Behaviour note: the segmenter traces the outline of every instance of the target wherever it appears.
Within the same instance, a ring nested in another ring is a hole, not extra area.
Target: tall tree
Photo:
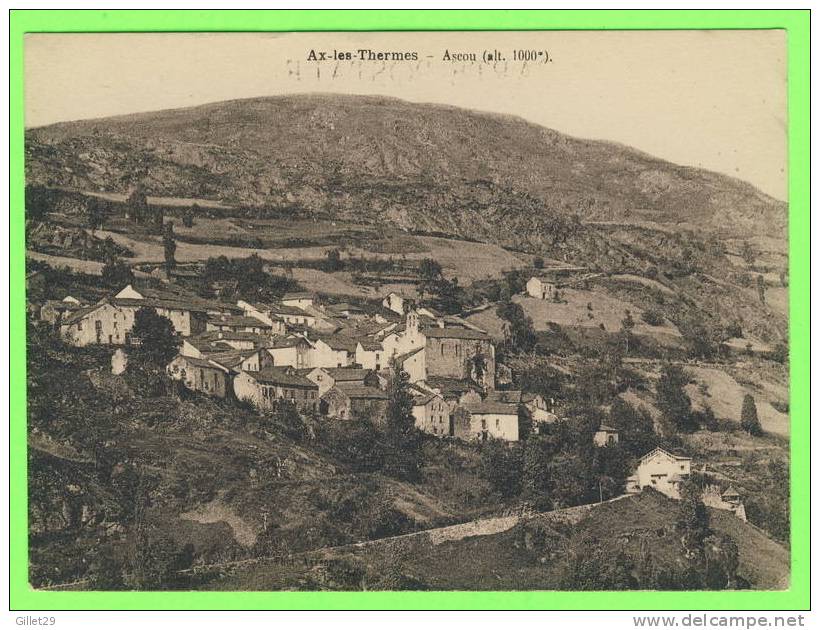
[[[442,279],[443,275],[441,264],[434,259],[430,258],[426,258],[421,261],[419,269],[419,280],[418,287],[419,293],[422,298],[428,293],[433,293],[434,285]]]
[[[550,445],[544,440],[531,437],[524,445],[521,486],[522,498],[531,503],[538,509],[547,509],[551,503],[551,484],[549,463]]]
[[[756,280],[756,286],[758,294],[759,300],[761,303],[765,303],[765,291],[766,289],[764,277],[760,274],[758,274]]]
[[[87,224],[93,236],[95,231],[103,225],[105,218],[105,211],[100,201],[96,197],[91,197],[88,201],[86,218]]]
[[[681,486],[681,499],[678,516],[677,526],[684,547],[691,553],[703,554],[704,549],[704,541],[711,534],[708,511],[702,501],[700,492],[697,486],[691,481]]]
[[[759,420],[755,401],[752,395],[746,394],[743,400],[741,414],[741,428],[751,435],[758,436],[762,435],[763,431]]]
[[[147,218],[148,210],[147,196],[141,186],[135,186],[131,191],[126,201],[127,214],[137,223],[144,223]]]
[[[624,317],[621,321],[621,332],[624,342],[624,350],[625,354],[629,353],[630,344],[632,340],[632,332],[635,326],[635,322],[629,310],[627,309]]]
[[[136,355],[158,366],[165,367],[178,352],[179,342],[177,335],[172,323],[169,319],[158,314],[154,309],[143,307],[136,312],[134,325],[131,333],[140,340]]]
[[[164,227],[163,238],[164,256],[165,260],[166,278],[170,281],[172,277],[172,273],[176,263],[175,259],[176,243],[174,235],[174,227],[173,222],[168,222]]]
[[[195,216],[199,214],[199,207],[195,202],[193,205],[186,208],[183,215],[183,225],[187,228],[193,227],[194,223]]]
[[[507,301],[499,304],[496,309],[496,314],[507,321],[509,325],[505,327],[507,344],[510,350],[517,352],[530,352],[537,342],[532,320],[525,313],[521,305],[515,302]]]
[[[414,482],[419,480],[421,464],[421,441],[419,433],[415,426],[415,420],[412,412],[413,400],[409,390],[409,377],[398,362],[393,362],[389,391],[389,400],[386,415],[384,461],[384,471],[388,474],[402,480]]]
[[[741,256],[748,266],[752,266],[755,261],[756,257],[755,251],[752,247],[748,241],[744,241],[741,247]]]
[[[109,287],[117,287],[121,288],[133,282],[134,276],[130,266],[121,259],[115,256],[110,256],[104,265],[102,271],[102,282]]]
[[[335,248],[328,251],[326,255],[325,270],[329,272],[333,272],[341,270],[343,266],[341,259],[341,254],[339,250]]]
[[[697,426],[693,422],[691,410],[691,401],[684,388],[689,379],[683,369],[673,364],[667,364],[664,368],[656,388],[657,396],[657,405],[668,421],[680,431],[689,432],[696,430]]]

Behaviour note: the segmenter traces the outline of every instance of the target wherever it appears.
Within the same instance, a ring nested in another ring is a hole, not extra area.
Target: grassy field
[[[665,321],[661,326],[650,326],[641,320],[642,309],[638,306],[599,291],[567,288],[561,291],[561,302],[552,302],[526,296],[515,296],[514,301],[520,304],[526,313],[532,320],[536,331],[548,330],[550,322],[565,327],[599,328],[602,323],[607,332],[618,332],[628,309],[635,323],[632,334],[647,336],[667,345],[679,345],[681,334],[671,322]]]
[[[748,362],[746,369],[738,368],[749,379],[745,384],[741,384],[724,369],[694,366],[686,368],[696,383],[688,385],[686,389],[695,407],[711,406],[717,417],[731,420],[739,423],[743,397],[748,393],[755,397],[759,420],[764,430],[782,436],[788,436],[790,431],[790,421],[787,413],[783,413],[772,407],[771,403],[788,401],[788,389],[780,383],[762,374],[755,374],[752,362]]]

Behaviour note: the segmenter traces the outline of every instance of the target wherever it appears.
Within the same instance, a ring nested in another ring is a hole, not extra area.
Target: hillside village
[[[374,423],[383,423],[389,399],[387,390],[396,370],[407,374],[415,428],[432,436],[482,442],[492,439],[516,443],[522,434],[541,433],[548,425],[564,420],[555,413],[555,403],[536,392],[496,388],[495,344],[489,334],[460,316],[444,315],[392,290],[371,313],[348,303],[323,304],[317,295],[307,292],[285,293],[277,303],[238,301],[234,304],[204,298],[168,281],[160,288],[127,286],[94,304],[85,304],[68,294],[62,301],[48,301],[40,307],[41,319],[54,327],[64,342],[74,347],[103,346],[112,349],[112,373],[121,375],[127,368],[129,350],[140,345],[140,339],[132,334],[137,311],[146,308],[169,320],[179,338],[178,354],[166,365],[167,375],[190,390],[220,399],[247,403],[263,413],[273,412],[281,401],[291,403],[298,411],[343,420],[362,418]],[[637,493],[648,487],[676,500],[681,498],[680,486],[691,476],[691,458],[673,454],[657,447],[639,459],[634,474],[625,480],[624,492]],[[558,301],[560,288],[569,285],[567,278],[577,275],[575,283],[589,278],[584,269],[567,267],[532,276],[525,284],[526,295],[548,301]],[[735,488],[705,487],[702,498],[708,506],[729,511],[746,521],[743,503]],[[601,423],[591,437],[595,447],[604,448],[618,444],[619,430]]]
[[[126,362],[129,347],[140,343],[132,334],[136,312],[145,307],[170,320],[181,341],[179,353],[167,366],[168,375],[193,390],[217,397],[245,401],[262,410],[271,411],[279,400],[291,401],[301,410],[346,419],[369,411],[377,422],[384,412],[387,385],[394,365],[409,375],[416,427],[432,435],[464,439],[517,441],[519,437],[519,407],[523,405],[534,424],[556,420],[547,402],[537,393],[495,390],[495,346],[488,334],[461,317],[443,315],[427,307],[417,307],[393,291],[383,298],[380,310],[368,315],[347,304],[324,305],[311,293],[286,293],[277,304],[252,303],[240,300],[235,304],[203,299],[177,286],[137,289],[132,284],[90,306],[68,295],[60,302],[49,301],[41,307],[41,317],[57,329],[62,339],[71,346],[100,345],[119,349],[120,362]]]
[[[343,170],[312,179],[288,163],[264,185],[245,165],[274,163],[266,142],[254,144],[241,160],[219,150],[207,155],[166,129],[144,138],[145,127],[125,121],[32,130],[27,139],[27,257],[30,580],[37,588],[274,590],[567,589],[571,590],[781,588],[788,584],[789,502],[788,261],[780,237],[754,217],[777,217],[782,205],[711,174],[689,173],[623,149],[568,139],[600,172],[599,152],[627,164],[617,177],[629,183],[645,170],[669,169],[670,192],[635,209],[623,207],[622,189],[604,176],[557,191],[538,184],[550,171],[503,186],[474,173],[434,182]],[[731,192],[733,222],[717,218],[722,196],[690,191],[702,180]],[[528,125],[507,121],[516,141],[504,150],[543,140]],[[564,170],[563,143],[541,156]],[[480,136],[485,119],[469,116],[463,127]],[[142,176],[129,171],[130,150],[146,165]],[[690,215],[688,203],[699,195],[708,200]],[[389,118],[402,106],[392,104],[377,110]]]

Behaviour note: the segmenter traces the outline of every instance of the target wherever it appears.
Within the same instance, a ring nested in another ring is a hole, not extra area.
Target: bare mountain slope
[[[140,181],[154,195],[212,198],[251,205],[296,208],[310,212],[368,221],[387,218],[402,226],[484,236],[521,226],[520,215],[551,217],[578,214],[585,221],[649,221],[665,224],[685,223],[743,237],[756,234],[785,235],[786,206],[742,181],[699,169],[675,165],[614,143],[576,139],[517,118],[378,97],[323,95],[301,95],[229,101],[190,108],[60,124],[27,131],[27,175],[30,183],[84,190],[125,190]]]

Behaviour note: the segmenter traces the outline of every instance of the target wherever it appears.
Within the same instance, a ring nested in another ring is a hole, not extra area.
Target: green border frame
[[[810,610],[809,585],[809,430],[809,155],[809,80],[810,10],[386,10],[12,10],[10,14],[10,531],[10,610],[157,610],[391,609],[691,610]],[[56,592],[31,590],[27,578],[25,313],[23,36],[26,32],[209,31],[319,31],[586,30],[622,30],[667,29],[785,29],[788,33],[789,207],[790,264],[791,440],[792,577],[790,590],[773,592],[375,592],[366,593],[302,592]]]

